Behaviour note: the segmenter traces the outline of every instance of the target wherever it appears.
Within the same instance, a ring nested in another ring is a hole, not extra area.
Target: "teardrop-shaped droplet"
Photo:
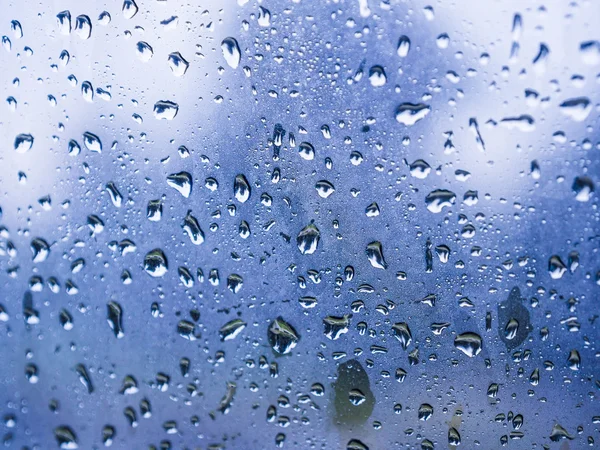
[[[39,263],[45,261],[48,257],[50,253],[50,247],[44,239],[40,238],[36,238],[31,241],[30,247],[32,252],[32,261],[35,263]]]
[[[297,244],[298,248],[302,254],[313,254],[317,249],[320,239],[320,232],[318,228],[312,223],[303,228],[299,233],[297,237]]]
[[[204,243],[205,237],[204,233],[201,228],[196,218],[191,215],[191,210],[188,210],[187,214],[184,220],[182,227],[184,231],[188,236],[194,245],[200,245]]]
[[[69,10],[65,10],[58,13],[56,17],[59,31],[63,35],[69,35],[71,32],[71,15]]]
[[[133,0],[124,0],[122,7],[122,11],[123,15],[126,19],[131,19],[136,15],[138,11],[138,7],[135,1]]]
[[[86,15],[78,15],[75,22],[74,32],[82,39],[86,40],[90,38],[92,31],[92,24],[89,17]]]
[[[221,47],[223,55],[227,63],[231,68],[236,69],[239,65],[241,58],[241,52],[238,43],[236,39],[232,37],[227,37],[221,42]]]
[[[85,147],[89,150],[93,152],[100,153],[102,152],[102,143],[98,136],[94,134],[86,131],[83,135],[83,139]]]
[[[406,57],[408,54],[410,49],[411,43],[409,38],[405,35],[404,35],[399,38],[399,39],[397,47],[397,52],[398,56],[402,57]]]
[[[246,178],[243,174],[238,174],[234,180],[234,198],[241,203],[245,203],[250,197],[251,193],[251,189],[249,184]]]

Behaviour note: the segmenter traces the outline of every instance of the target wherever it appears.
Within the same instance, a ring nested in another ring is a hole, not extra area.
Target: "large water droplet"
[[[74,32],[82,39],[86,40],[90,38],[92,31],[92,24],[90,18],[86,15],[78,15],[75,22]]]
[[[415,124],[421,120],[431,112],[431,107],[422,103],[417,104],[409,103],[401,103],[396,110],[395,116],[397,121],[402,124],[406,126],[411,126]]]
[[[183,197],[188,198],[192,191],[193,184],[192,177],[188,172],[183,171],[177,173],[171,174],[167,176],[167,184],[171,187],[177,190]]]
[[[282,317],[277,317],[270,325],[268,329],[268,341],[275,353],[284,354],[290,353],[292,349],[296,346],[300,338],[293,326],[286,322]]]
[[[138,7],[135,1],[133,0],[124,0],[122,7],[122,11],[123,15],[126,19],[130,19],[134,17],[136,15],[138,11]]]
[[[178,52],[174,52],[169,54],[168,59],[168,63],[170,68],[172,72],[175,76],[180,77],[184,75],[188,69],[189,65],[188,61],[184,59],[182,55]]]
[[[243,174],[238,174],[234,180],[234,195],[235,199],[241,203],[245,203],[250,197],[251,193],[251,189],[249,184],[246,178]]]
[[[312,223],[303,228],[299,233],[297,237],[297,244],[298,248],[302,254],[313,254],[317,249],[320,239],[320,232],[318,228]]]
[[[144,270],[151,276],[155,278],[162,277],[167,273],[168,269],[168,262],[166,257],[162,250],[157,248],[147,253],[144,259]]]
[[[155,118],[161,120],[171,120],[175,118],[178,112],[179,106],[178,104],[171,101],[164,100],[160,100],[155,103],[153,111]]]
[[[426,196],[425,200],[428,210],[433,213],[440,213],[444,207],[449,207],[455,204],[456,199],[456,195],[452,192],[448,190],[438,189],[431,192]]]
[[[236,39],[232,37],[227,37],[221,42],[221,47],[223,55],[227,63],[231,68],[236,69],[240,63],[241,57],[241,52],[238,43]]]
[[[464,354],[471,358],[479,354],[482,348],[482,338],[477,334],[473,332],[466,332],[456,336],[454,341],[454,345],[457,349],[461,350]]]
[[[14,148],[17,153],[25,153],[31,149],[34,141],[34,137],[30,134],[23,133],[16,136],[14,142]]]

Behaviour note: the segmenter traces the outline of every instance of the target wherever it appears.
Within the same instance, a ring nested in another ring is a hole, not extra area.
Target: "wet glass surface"
[[[564,2],[471,1],[462,3],[380,0],[316,1],[300,0],[177,2],[161,0],[19,2],[0,0],[0,101],[0,359],[0,434],[6,447],[21,449],[256,449],[277,448],[316,449],[593,448],[599,440],[599,373],[600,213],[598,209],[600,54],[600,4],[594,1]]]

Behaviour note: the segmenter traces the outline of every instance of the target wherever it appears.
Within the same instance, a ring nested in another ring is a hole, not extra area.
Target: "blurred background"
[[[598,209],[600,53],[600,5],[596,2],[483,1],[479,2],[248,0],[206,1],[199,5],[157,0],[17,2],[1,0],[0,107],[0,395],[1,435],[7,448],[243,449],[284,448],[362,449],[423,448],[582,448],[597,445],[600,419],[595,404],[599,383],[598,317],[600,216]]]

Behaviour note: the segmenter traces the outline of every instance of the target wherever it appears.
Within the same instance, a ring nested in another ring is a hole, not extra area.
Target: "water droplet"
[[[86,15],[78,15],[75,22],[74,32],[82,39],[86,40],[90,38],[92,31],[92,24],[89,17]]]
[[[588,41],[581,42],[579,48],[582,60],[586,65],[600,65],[600,41],[592,40]]]
[[[440,49],[444,49],[448,48],[450,40],[449,35],[445,33],[443,33],[438,36],[436,40],[436,44]]]
[[[386,84],[387,79],[384,68],[379,65],[375,65],[370,68],[369,73],[369,81],[373,87],[380,87]]]
[[[19,39],[23,37],[23,32],[22,27],[19,21],[17,20],[11,20],[10,28],[13,33],[14,37],[17,39]]]
[[[461,350],[464,354],[471,358],[477,355],[481,352],[482,346],[482,341],[481,337],[477,334],[473,332],[466,332],[456,336],[454,341],[454,345],[457,349]]]
[[[327,198],[335,192],[335,188],[334,188],[333,184],[326,180],[320,180],[315,184],[315,188],[317,191],[318,195],[322,198]]]
[[[402,323],[397,323],[392,326],[393,335],[400,343],[403,349],[405,351],[412,341],[412,335],[409,327],[407,323],[401,322]]]
[[[426,196],[425,201],[428,210],[433,213],[441,213],[444,207],[450,207],[455,204],[456,199],[456,195],[452,192],[448,190],[438,189],[431,192]]]
[[[219,333],[221,341],[226,341],[235,339],[240,332],[245,328],[247,324],[240,319],[233,319],[220,328]]]
[[[560,112],[567,117],[568,117],[577,122],[581,122],[585,120],[588,116],[592,110],[592,106],[590,100],[586,97],[578,97],[566,100],[559,105]]]
[[[143,62],[147,62],[152,58],[154,53],[152,48],[148,43],[143,41],[139,41],[136,45],[137,55],[139,59]]]
[[[315,156],[315,150],[311,143],[305,142],[301,142],[298,148],[298,152],[301,158],[305,160],[313,160]]]
[[[78,449],[77,436],[70,427],[64,425],[58,427],[54,429],[54,435],[58,445],[61,449],[65,450],[69,450]]]
[[[297,237],[297,244],[298,248],[302,254],[313,254],[317,249],[320,239],[320,232],[318,228],[312,223],[303,228],[299,233]]]
[[[144,259],[144,270],[151,276],[155,278],[162,277],[167,273],[168,269],[168,262],[166,257],[162,250],[157,248],[147,253]]]
[[[100,13],[98,17],[98,23],[103,26],[107,26],[111,21],[111,14],[106,11],[104,11]]]
[[[178,52],[171,52],[168,57],[168,63],[169,67],[174,75],[178,77],[183,76],[186,72],[189,66],[188,61],[184,59],[182,55]]]
[[[397,52],[398,56],[403,57],[403,58],[407,56],[409,52],[411,44],[410,40],[407,36],[403,35],[399,39],[397,47]]]
[[[83,141],[86,148],[90,151],[98,153],[102,153],[102,143],[98,136],[89,132],[85,132],[83,135]]]
[[[120,339],[124,337],[124,333],[122,325],[122,309],[119,303],[110,300],[107,304],[107,319],[109,326],[113,332],[116,338]]]
[[[167,176],[167,184],[171,187],[178,191],[184,198],[188,198],[191,194],[193,185],[192,176],[188,172],[182,171],[183,172],[174,173]]]
[[[69,10],[65,10],[58,13],[56,17],[57,17],[57,21],[59,32],[63,35],[69,35],[71,32],[71,15]]]
[[[421,120],[428,115],[431,110],[431,107],[422,103],[417,104],[409,103],[401,103],[396,110],[395,116],[397,121],[398,122],[406,126],[412,126]]]
[[[410,174],[414,177],[420,179],[424,179],[428,176],[431,171],[430,165],[425,161],[421,159],[417,159],[409,166]]]
[[[327,338],[331,340],[335,340],[340,339],[341,335],[346,334],[349,330],[350,321],[348,314],[340,317],[336,316],[328,316],[323,319],[324,330],[324,334]]]
[[[44,262],[48,257],[50,253],[50,247],[44,239],[40,238],[36,238],[31,241],[30,247],[32,252],[32,262],[37,263]]]
[[[238,174],[234,180],[234,195],[235,199],[241,203],[245,203],[250,197],[251,193],[251,189],[249,184],[246,178],[243,174]]]
[[[178,112],[179,108],[178,104],[171,101],[161,100],[155,103],[153,110],[154,115],[156,119],[163,120],[173,120],[176,116]]]
[[[548,271],[552,279],[561,279],[564,274],[566,273],[567,269],[565,265],[561,259],[558,255],[552,255],[549,260],[548,265]]]
[[[259,6],[259,13],[257,21],[260,27],[266,27],[270,26],[271,19],[271,15],[270,11],[262,6]]]
[[[204,243],[205,237],[204,233],[201,228],[196,218],[191,215],[191,210],[188,210],[187,214],[184,220],[182,227],[184,231],[188,236],[194,245],[200,245]]]
[[[31,149],[34,141],[34,137],[30,134],[23,133],[16,136],[14,142],[14,148],[17,153],[25,153]]]
[[[227,37],[221,42],[221,47],[223,55],[227,63],[231,68],[236,69],[240,63],[241,57],[241,52],[238,43],[236,39],[232,37]]]
[[[131,19],[136,15],[138,11],[138,7],[135,1],[133,0],[124,0],[122,7],[122,12],[125,19]]]
[[[366,250],[366,254],[369,261],[372,267],[379,269],[387,269],[388,266],[385,260],[383,253],[383,249],[382,244],[378,241],[373,241],[367,245]]]
[[[288,354],[297,344],[300,338],[295,329],[281,317],[277,317],[270,325],[268,329],[268,341],[274,351],[279,354]]]
[[[351,389],[349,392],[348,397],[351,404],[355,406],[358,406],[362,404],[366,401],[366,396],[358,389]]]

